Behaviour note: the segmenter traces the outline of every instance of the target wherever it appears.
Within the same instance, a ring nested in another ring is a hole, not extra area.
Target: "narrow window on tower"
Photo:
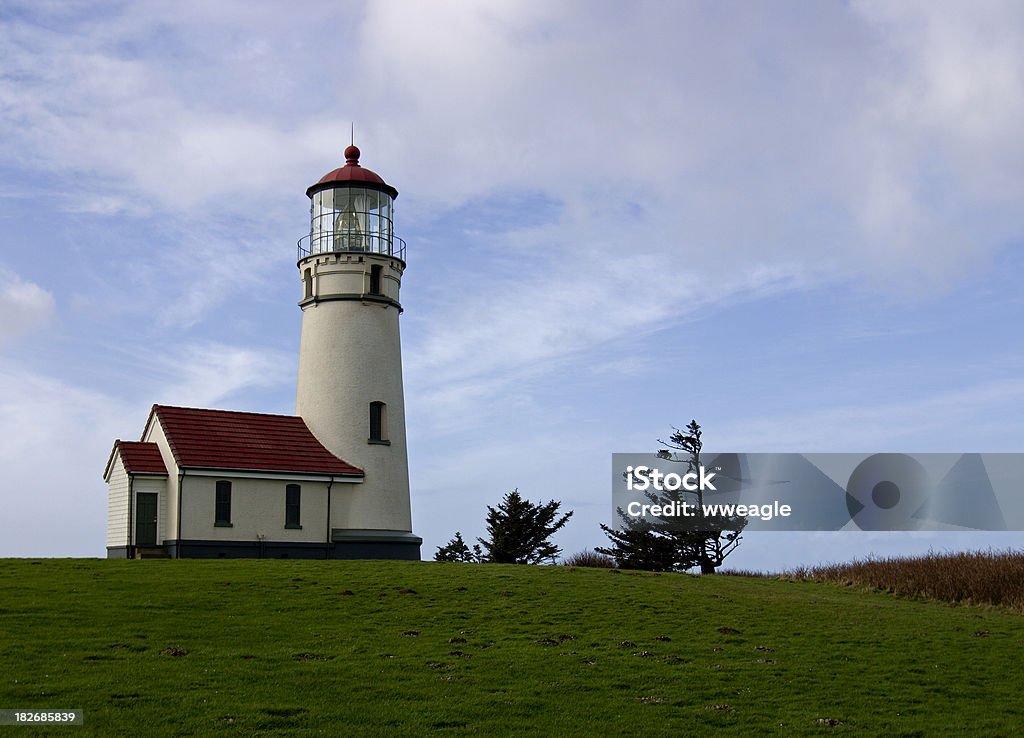
[[[313,295],[313,282],[310,268],[306,268],[303,275],[304,289],[304,299],[310,299]]]
[[[216,482],[215,513],[215,526],[220,527],[231,527],[231,482],[222,480]]]
[[[369,293],[373,295],[381,295],[382,266],[377,264],[371,266],[370,276]]]
[[[286,488],[285,513],[285,528],[297,529],[301,529],[300,518],[300,503],[301,489],[300,485],[294,484],[288,484]]]
[[[370,430],[368,442],[372,444],[379,444],[390,445],[390,441],[387,438],[387,428],[386,405],[382,402],[377,401],[370,403],[369,409],[369,430]]]

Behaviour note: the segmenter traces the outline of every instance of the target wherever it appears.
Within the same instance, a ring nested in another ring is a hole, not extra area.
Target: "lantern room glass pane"
[[[315,253],[337,251],[367,251],[392,255],[392,226],[391,217],[393,206],[392,198],[387,194],[374,189],[355,187],[337,187],[314,193],[311,205],[311,251]]]

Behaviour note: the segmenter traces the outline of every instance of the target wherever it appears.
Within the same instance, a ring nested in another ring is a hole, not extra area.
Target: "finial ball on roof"
[[[352,164],[357,164],[360,156],[360,149],[354,145],[351,145],[345,149],[344,154],[347,163]]]

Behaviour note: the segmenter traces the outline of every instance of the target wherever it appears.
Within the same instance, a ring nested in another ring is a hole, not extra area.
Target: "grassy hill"
[[[130,735],[243,735],[268,730],[295,735],[521,734],[526,735],[685,735],[719,731],[730,734],[1013,735],[1024,725],[1024,702],[1020,680],[1024,617],[1004,610],[952,606],[810,582],[621,572],[597,569],[395,562],[0,560],[0,708],[85,709],[84,728],[18,729],[19,734]]]

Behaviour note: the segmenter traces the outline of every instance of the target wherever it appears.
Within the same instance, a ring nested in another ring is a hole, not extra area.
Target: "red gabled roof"
[[[178,465],[185,468],[325,474],[363,477],[363,471],[332,454],[313,435],[301,417],[206,409],[154,405],[147,426],[152,422],[154,416],[158,419]]]
[[[119,455],[126,472],[130,474],[146,474],[167,475],[167,470],[158,447],[156,443],[125,441],[119,439],[115,442],[104,473],[104,479],[108,476],[111,464],[115,455]]]

